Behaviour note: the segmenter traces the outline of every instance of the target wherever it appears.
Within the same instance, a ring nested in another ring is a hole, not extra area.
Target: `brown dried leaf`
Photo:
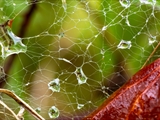
[[[83,120],[160,120],[160,58],[155,61],[149,65],[139,71],[124,85],[118,90],[109,97],[99,108]]]

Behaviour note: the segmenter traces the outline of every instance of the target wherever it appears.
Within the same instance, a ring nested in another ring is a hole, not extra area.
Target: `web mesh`
[[[45,119],[76,119],[74,120],[81,119],[93,111],[117,89],[125,83],[135,72],[139,70],[155,48],[159,41],[160,19],[160,2],[153,0],[101,0],[32,0],[2,0],[0,3],[0,20],[1,24],[5,23],[8,19],[13,19],[12,32],[19,37],[22,44],[18,47],[16,52],[11,51],[10,55],[1,57],[1,65],[3,69],[1,71],[1,87],[11,90],[19,96],[25,101],[34,109],[38,111]],[[12,99],[2,94],[2,99],[9,107],[17,113],[21,107],[18,104],[12,101]],[[6,108],[3,105],[0,109],[1,110],[0,115],[7,120],[14,119],[13,115],[8,112]],[[149,61],[150,62],[159,57],[159,50],[156,51]],[[33,119],[29,113],[25,111],[24,115],[25,119]],[[4,33],[2,33],[0,42],[3,43],[4,39],[3,40]],[[7,54],[10,48],[4,49]],[[27,51],[24,50],[23,46],[27,46]],[[1,49],[3,49],[3,45],[1,45]]]

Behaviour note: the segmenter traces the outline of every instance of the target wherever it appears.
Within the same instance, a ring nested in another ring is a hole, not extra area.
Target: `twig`
[[[0,100],[0,104],[4,106],[7,110],[11,112],[12,114],[16,119],[16,120],[20,120],[20,118],[7,106],[4,102]]]
[[[26,109],[26,110],[30,112],[32,116],[33,116],[38,120],[46,120],[41,116],[33,109],[24,101],[19,97],[11,91],[6,89],[0,89],[0,92],[3,93],[7,94],[9,96],[13,99],[20,105]]]
[[[150,55],[145,62],[141,68],[142,69],[147,63],[156,51],[160,45],[160,42],[159,42]]]

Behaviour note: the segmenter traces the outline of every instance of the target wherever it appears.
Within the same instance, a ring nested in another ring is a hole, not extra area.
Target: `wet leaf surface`
[[[145,67],[139,71],[124,85],[118,90],[109,97],[99,108],[83,120],[160,120],[160,58],[155,61],[149,65]]]

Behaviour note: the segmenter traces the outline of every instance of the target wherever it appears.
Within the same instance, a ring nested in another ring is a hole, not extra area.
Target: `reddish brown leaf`
[[[160,120],[160,58],[155,61],[138,72],[124,85],[107,99],[99,108],[83,120]]]

